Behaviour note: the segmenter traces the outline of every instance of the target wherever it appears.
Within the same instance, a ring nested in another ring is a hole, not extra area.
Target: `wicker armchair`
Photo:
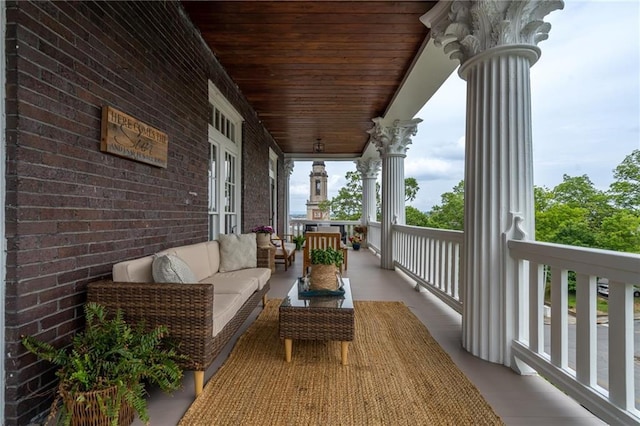
[[[287,271],[288,267],[291,266],[293,261],[295,261],[295,244],[288,239],[282,238],[276,234],[272,234],[271,241],[276,249],[274,258],[276,263],[283,263],[285,271]],[[289,237],[293,237],[291,235],[287,234]]]

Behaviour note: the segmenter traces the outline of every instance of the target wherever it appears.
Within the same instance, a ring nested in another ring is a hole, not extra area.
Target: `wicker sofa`
[[[166,325],[172,338],[178,343],[180,352],[189,358],[181,366],[186,370],[194,370],[195,396],[201,394],[204,384],[204,372],[259,303],[266,304],[266,296],[270,286],[271,269],[266,265],[259,264],[257,259],[270,257],[257,255],[255,266],[221,273],[221,252],[218,240],[167,249],[155,255],[117,263],[113,267],[113,279],[88,283],[88,301],[98,302],[110,310],[122,309],[127,321],[134,323],[144,321],[147,326]],[[182,283],[154,282],[152,268],[155,258],[162,256],[176,256],[185,262],[193,273],[196,282],[189,284]],[[256,253],[267,249],[256,247]]]

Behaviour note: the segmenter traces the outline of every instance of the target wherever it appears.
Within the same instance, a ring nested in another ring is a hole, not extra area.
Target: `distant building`
[[[329,220],[329,212],[323,212],[319,207],[320,203],[327,200],[327,180],[328,176],[325,167],[325,163],[322,161],[315,161],[312,166],[312,170],[310,174],[310,195],[306,205],[307,205],[307,219],[312,220]]]

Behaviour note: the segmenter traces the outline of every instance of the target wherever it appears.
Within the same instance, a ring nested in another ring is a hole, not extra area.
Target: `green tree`
[[[535,215],[536,221],[536,240],[563,244],[567,244],[581,246],[593,246],[595,242],[594,233],[589,230],[588,223],[588,213],[587,209],[580,207],[574,207],[560,203],[554,203],[544,210],[537,210]]]
[[[412,206],[406,206],[405,209],[406,220],[406,224],[411,226],[428,227],[428,215],[425,213]]]
[[[553,202],[553,195],[552,191],[545,187],[534,186],[534,196],[535,210],[536,212],[540,211],[544,211],[548,209]]]
[[[640,253],[640,215],[628,210],[619,210],[612,215],[604,219],[600,229],[596,236],[596,243],[598,247],[619,251],[635,253]]]
[[[441,195],[442,203],[433,207],[428,214],[427,226],[435,228],[457,230],[463,230],[464,222],[464,181],[460,181],[453,189],[452,192],[448,192]]]
[[[362,181],[359,173],[355,171],[348,171],[345,176],[346,183],[344,187],[340,188],[336,197],[321,203],[319,207],[322,208],[328,206],[330,210],[332,218],[338,220],[359,220],[362,214]],[[405,201],[413,201],[416,197],[419,190],[419,186],[416,179],[410,177],[405,179]],[[376,183],[377,220],[380,220],[380,186]]]
[[[420,188],[416,179],[412,177],[408,177],[410,178],[405,178],[405,202],[411,202],[415,199]]]
[[[330,214],[331,208],[331,204],[330,200],[323,200],[325,201],[321,201],[318,205],[318,209],[324,214]]]
[[[330,208],[332,218],[339,220],[357,220],[361,217],[362,211],[362,181],[358,172],[354,171],[348,171],[345,176],[346,182],[345,186],[339,190],[337,196],[328,201]]]
[[[599,228],[601,223],[604,218],[611,215],[614,210],[610,203],[610,198],[606,193],[595,188],[587,175],[574,177],[564,174],[563,181],[553,189],[553,204],[558,203],[573,207],[583,208],[587,210],[588,214],[587,218],[588,226],[594,233]]]
[[[617,207],[630,210],[640,214],[640,149],[636,149],[623,160],[614,170],[614,177],[615,181],[610,185],[609,193],[614,203]]]

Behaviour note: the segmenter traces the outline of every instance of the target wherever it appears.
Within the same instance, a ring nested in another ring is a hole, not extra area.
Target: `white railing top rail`
[[[337,224],[352,224],[354,225],[361,224],[361,221],[357,220],[337,220],[333,219],[329,220],[323,220],[303,219],[291,218],[289,222],[293,222],[307,224],[320,224],[324,225]]]
[[[463,243],[464,236],[464,232],[455,230],[449,230],[433,228],[412,226],[408,225],[396,225],[398,224],[392,226],[393,230],[410,234],[422,237],[426,237],[458,243]]]
[[[629,283],[640,284],[640,254],[628,253],[581,247],[534,241],[527,241],[509,240],[508,245],[512,257],[524,259],[551,266],[559,267],[589,275],[607,278],[611,280]]]

